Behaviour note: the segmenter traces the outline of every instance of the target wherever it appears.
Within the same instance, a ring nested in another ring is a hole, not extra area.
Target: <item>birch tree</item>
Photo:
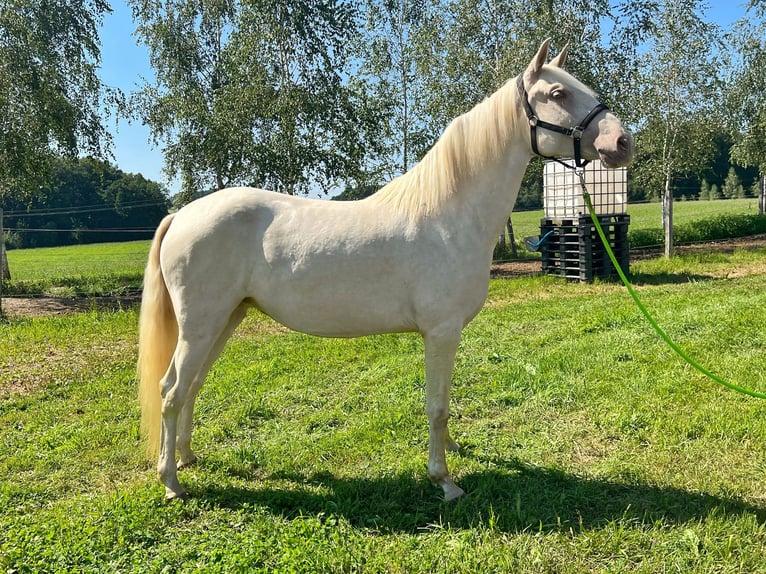
[[[151,128],[154,139],[164,147],[167,175],[180,177],[186,201],[200,193],[238,184],[252,184],[291,194],[305,193],[317,187],[325,189],[356,175],[367,149],[365,138],[376,118],[364,108],[365,97],[343,78],[348,65],[347,48],[356,26],[352,5],[336,0],[267,0],[256,2],[233,0],[130,0],[137,23],[137,37],[148,46],[156,79],[145,84],[133,98],[135,113]]]
[[[430,132],[436,137],[450,120],[468,110],[523,70],[543,39],[542,34],[551,35],[555,46],[560,50],[569,43],[572,56],[568,63],[570,70],[587,81],[593,81],[598,75],[594,63],[603,59],[603,52],[600,48],[600,20],[610,14],[606,0],[552,0],[545,2],[526,0],[449,0],[440,4],[440,9],[430,9],[418,47],[419,64],[424,78],[424,108],[430,122]],[[528,170],[524,186],[530,186],[532,179],[542,179],[542,162],[534,161]],[[507,229],[514,251],[512,223],[509,217]],[[501,244],[505,242],[505,232],[500,238]]]
[[[766,207],[765,193],[766,171],[766,104],[763,95],[766,91],[766,23],[766,2],[759,0],[752,0],[748,6],[748,17],[737,23],[729,39],[738,62],[731,79],[727,96],[730,119],[735,140],[731,150],[731,160],[742,166],[753,166],[758,168],[761,183],[759,187],[759,212],[763,214]]]
[[[390,139],[388,177],[407,171],[427,149],[432,140],[424,120],[424,86],[422,72],[418,59],[418,45],[427,41],[428,30],[424,25],[428,18],[429,11],[438,9],[438,3],[431,0],[367,0],[365,4],[365,31],[360,52],[364,62],[361,71],[372,78],[371,88],[375,91],[380,112],[387,118],[386,134],[380,134]]]
[[[120,101],[120,93],[103,85],[97,73],[100,62],[99,26],[103,18],[111,9],[106,0],[4,0],[0,5],[0,209],[5,198],[23,199],[31,197],[47,180],[51,172],[53,160],[61,156],[76,157],[79,153],[104,157],[110,144],[110,137],[103,124],[103,110]],[[8,274],[3,242],[0,236],[0,264],[4,275]]]
[[[619,27],[616,42],[627,56],[623,71],[626,88],[623,94],[630,104],[625,109],[627,120],[637,127],[637,165],[642,167],[633,174],[645,184],[657,188],[662,199],[665,254],[669,258],[673,253],[673,182],[680,174],[695,173],[715,152],[712,135],[721,117],[716,102],[721,102],[720,66],[714,46],[720,33],[717,26],[705,20],[704,3],[699,0],[625,1],[619,8],[620,14],[631,25]]]

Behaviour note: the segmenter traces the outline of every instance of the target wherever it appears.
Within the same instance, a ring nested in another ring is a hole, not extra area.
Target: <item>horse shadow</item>
[[[279,474],[271,477],[277,484],[282,480],[291,482],[291,487],[224,487],[214,484],[199,485],[192,494],[215,506],[239,510],[256,507],[265,508],[271,513],[287,519],[309,516],[322,517],[341,517],[356,527],[394,533],[409,533],[428,530],[446,525],[454,529],[469,529],[481,524],[505,533],[586,531],[601,528],[616,521],[651,525],[660,522],[671,525],[699,522],[710,516],[754,515],[759,524],[766,524],[766,509],[734,498],[684,490],[676,487],[620,482],[604,479],[577,476],[555,468],[535,466],[515,461],[492,461],[487,469],[461,476],[458,481],[468,494],[453,503],[444,503],[441,499],[441,490],[426,480],[407,475],[395,475],[376,478],[336,477],[329,473],[309,475]]]

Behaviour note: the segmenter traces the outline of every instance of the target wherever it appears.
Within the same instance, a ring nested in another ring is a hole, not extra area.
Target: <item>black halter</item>
[[[564,135],[573,139],[575,164],[577,168],[581,168],[588,164],[589,160],[583,160],[581,156],[581,139],[585,130],[590,123],[597,115],[603,111],[608,110],[607,106],[601,103],[597,103],[578,126],[571,128],[565,128],[539,119],[534,112],[529,101],[529,97],[524,85],[523,74],[518,76],[517,83],[528,120],[529,120],[531,132],[531,144],[533,152],[537,155],[548,159],[552,159],[570,168],[571,166],[554,157],[542,155],[538,150],[537,139],[537,128],[547,129]]]

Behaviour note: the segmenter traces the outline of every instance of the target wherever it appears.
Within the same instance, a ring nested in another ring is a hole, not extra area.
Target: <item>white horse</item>
[[[620,121],[598,103],[592,91],[563,70],[566,48],[546,66],[549,43],[544,42],[524,73],[468,112],[454,120],[419,164],[366,199],[354,202],[313,201],[250,188],[228,188],[193,202],[161,221],[152,244],[146,270],[140,321],[139,366],[142,427],[148,438],[149,450],[158,456],[158,472],[169,498],[187,498],[176,470],[197,460],[190,446],[194,402],[206,374],[250,306],[294,330],[325,337],[350,337],[393,332],[420,332],[425,342],[426,406],[429,428],[428,476],[442,488],[446,501],[464,494],[448,474],[445,451],[459,448],[447,431],[451,375],[462,330],[481,309],[487,296],[493,247],[513,207],[524,171],[534,152],[547,157],[572,157],[572,137],[579,157],[601,160],[610,167],[625,165],[633,158],[633,140]]]

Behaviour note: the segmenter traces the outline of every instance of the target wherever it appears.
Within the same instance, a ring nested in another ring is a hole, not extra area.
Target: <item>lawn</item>
[[[454,378],[451,429],[463,450],[447,459],[456,478],[468,495],[447,505],[425,476],[427,440],[421,341],[417,335],[402,334],[347,340],[321,339],[288,332],[255,312],[249,315],[212,371],[197,403],[195,444],[202,460],[180,476],[194,498],[187,503],[164,503],[163,490],[139,447],[134,371],[137,313],[129,310],[10,320],[0,328],[0,569],[7,572],[448,572],[580,573],[585,572],[766,572],[766,499],[763,488],[766,465],[766,403],[722,389],[681,363],[650,329],[623,289],[615,283],[577,284],[542,276],[492,281],[486,309],[465,330]],[[702,364],[744,386],[766,390],[762,372],[766,357],[762,326],[766,308],[766,250],[638,262],[631,266],[639,294],[669,334]]]
[[[6,285],[3,292],[15,295],[36,295],[43,294],[60,296],[97,295],[116,295],[140,289],[150,241],[135,241],[131,242],[95,244],[32,249],[12,250],[6,252],[13,280]]]
[[[674,203],[674,226],[680,228],[681,233],[677,240],[684,240],[684,228],[692,226],[696,223],[714,220],[723,216],[755,216],[758,212],[758,206],[757,197],[744,199],[709,201],[679,201]],[[631,218],[629,228],[630,232],[654,230],[659,232],[662,228],[661,211],[661,203],[641,203],[628,205],[627,211]],[[525,237],[540,235],[540,219],[545,215],[542,210],[535,211],[513,212],[512,219],[517,240],[521,240]]]
[[[9,263],[13,271],[13,280],[24,281],[34,281],[89,274],[96,270],[105,275],[118,273],[123,274],[142,274],[151,241],[133,241],[119,243],[93,244],[7,251]]]

